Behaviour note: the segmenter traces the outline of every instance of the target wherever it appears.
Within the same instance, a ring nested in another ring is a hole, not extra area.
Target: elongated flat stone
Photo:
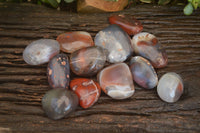
[[[94,46],[90,47],[89,47],[78,50],[71,54],[70,59],[70,65],[71,69],[76,75],[85,76],[91,76],[95,74],[101,69],[103,68],[106,60],[106,54],[104,50],[100,47]]]
[[[78,96],[73,92],[68,90],[62,89],[52,89],[46,93],[42,99],[42,106],[44,111],[48,117],[55,120],[60,119],[66,116],[67,116],[77,108],[78,104]]]
[[[51,39],[42,39],[34,41],[32,43],[27,46],[23,52],[23,58],[26,63],[32,65],[38,65],[43,64],[49,62],[50,59],[54,56],[60,52],[60,47],[59,43],[55,40]]]
[[[127,33],[120,28],[119,26],[115,25],[111,25],[106,28],[102,30],[96,35],[95,40],[95,45],[98,46],[103,47],[101,48],[107,49],[108,53],[108,55],[107,60],[111,63],[123,62],[124,61],[130,56],[132,52],[131,45],[131,41]]]
[[[139,56],[134,56],[136,57],[132,57],[130,61],[130,68],[133,78],[133,79],[136,83],[142,87],[147,89],[151,89],[155,87],[156,87],[156,86],[158,82],[158,78],[156,73],[153,67],[149,61],[144,58]]]
[[[85,109],[90,107],[96,103],[99,98],[101,93],[101,89],[98,83],[92,80],[93,79],[82,78],[79,78],[75,79],[70,82],[70,86],[71,90],[75,92],[79,98],[79,103],[81,107],[85,108]]]
[[[68,58],[66,54],[59,54],[55,56],[54,56],[50,61],[47,68],[47,73],[49,85],[53,88],[68,88],[70,79],[70,69],[69,62]]]
[[[169,73],[164,74],[160,79],[158,83],[157,90],[157,92],[159,96],[163,101],[171,103],[178,101],[178,100],[181,96],[183,93],[184,87],[182,78],[177,74],[173,72],[169,72]]]
[[[128,66],[124,63],[119,63],[112,65],[105,68],[98,74],[98,80],[100,85],[102,89],[106,94],[114,99],[125,99],[130,97],[134,94],[134,90],[135,91],[132,77],[131,72]]]
[[[109,20],[110,24],[115,24],[119,26],[130,35],[134,35],[142,31],[143,30],[143,26],[142,26],[141,22],[134,18],[134,16],[129,15],[125,15],[119,14],[121,15],[113,15],[109,17]]]
[[[158,43],[158,42],[157,38],[153,35],[149,33],[145,32],[141,32],[141,33],[135,35],[132,39],[132,46],[135,53],[141,56],[142,56],[150,61],[152,65],[156,68],[161,68],[166,66],[168,62],[167,54],[166,53],[164,49],[162,49]]]
[[[72,32],[68,32],[61,34],[57,37],[57,41],[60,43],[61,51],[68,53],[72,53],[77,50],[83,48],[91,46],[94,46],[94,44],[93,40],[91,36],[88,32],[82,31],[76,31]]]

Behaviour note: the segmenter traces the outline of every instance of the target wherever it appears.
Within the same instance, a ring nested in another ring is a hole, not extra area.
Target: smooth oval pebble
[[[134,35],[142,31],[143,30],[143,26],[142,26],[141,22],[134,18],[134,16],[130,15],[125,15],[119,14],[121,15],[113,15],[109,17],[109,20],[110,24],[117,24],[119,26],[130,35]]]
[[[158,83],[157,90],[157,92],[159,96],[163,101],[171,103],[178,101],[178,100],[182,94],[183,92],[184,85],[183,84],[182,78],[177,74],[173,72],[169,72],[169,73],[164,74],[160,79]]]
[[[107,58],[108,62],[113,63],[122,62],[124,61],[131,55],[132,51],[131,46],[131,42],[130,38],[126,32],[122,30],[119,26],[115,25],[111,25],[106,28],[98,32],[96,36],[95,37],[95,45],[98,46],[99,46],[107,50],[108,52],[108,56]]]
[[[98,83],[92,80],[93,79],[82,78],[78,78],[76,79],[75,79],[70,82],[70,86],[71,90],[75,92],[79,98],[79,103],[81,107],[85,108],[85,109],[90,107],[95,103],[96,103],[99,98],[101,93],[101,89]]]
[[[66,116],[67,116],[77,108],[79,102],[78,100],[78,96],[73,92],[68,90],[62,89],[52,89],[46,93],[42,99],[42,106],[44,111],[48,117],[55,120],[60,119]]]
[[[141,32],[141,33],[135,35],[132,39],[132,46],[135,53],[141,56],[142,56],[150,61],[152,65],[156,68],[161,68],[166,66],[168,62],[167,54],[166,53],[164,49],[162,49],[158,43],[158,42],[157,38],[153,35],[149,33],[145,32]]]
[[[136,57],[132,57],[130,61],[130,68],[133,78],[133,79],[136,83],[142,87],[147,89],[151,89],[155,87],[156,86],[158,82],[158,78],[156,73],[153,67],[149,61],[144,58],[139,56],[134,56]]]
[[[91,46],[94,46],[94,44],[93,40],[91,36],[88,32],[82,31],[75,31],[73,32],[68,32],[61,34],[57,37],[57,41],[59,42],[61,47],[61,51],[69,53],[72,53],[77,50],[83,48]]]
[[[91,76],[95,74],[101,69],[103,68],[106,60],[106,54],[104,50],[100,47],[94,46],[90,47],[89,47],[78,50],[71,54],[70,59],[70,65],[71,69],[76,75],[85,76]]]
[[[100,85],[102,89],[106,94],[114,99],[125,99],[130,97],[134,94],[134,90],[135,92],[132,76],[129,67],[124,63],[116,63],[118,64],[114,64],[103,69],[98,75],[98,80]]]
[[[23,58],[26,63],[32,65],[38,65],[46,63],[54,56],[60,52],[60,47],[59,43],[55,40],[51,39],[42,39],[34,41],[32,43],[27,46],[23,52]]]
[[[47,68],[47,74],[49,85],[53,88],[68,88],[70,79],[70,68],[68,58],[66,54],[59,54],[55,56],[50,60],[50,61]]]

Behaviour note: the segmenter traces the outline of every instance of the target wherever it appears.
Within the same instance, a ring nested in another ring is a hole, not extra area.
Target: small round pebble
[[[178,101],[178,100],[182,94],[183,92],[184,87],[182,78],[177,74],[173,72],[169,72],[169,73],[164,74],[160,79],[158,83],[157,90],[157,92],[159,96],[163,101],[171,103]]]
[[[79,102],[78,100],[78,96],[73,92],[68,90],[62,89],[53,89],[49,91],[44,95],[44,96],[42,100],[42,106],[44,111],[47,115],[50,118],[55,120],[60,119],[68,115],[72,112],[77,108]]]

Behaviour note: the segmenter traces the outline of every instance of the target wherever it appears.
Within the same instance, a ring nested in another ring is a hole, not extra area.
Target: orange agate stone
[[[85,108],[85,109],[90,107],[95,103],[96,103],[99,98],[101,93],[101,89],[99,84],[91,79],[83,78],[79,78],[72,80],[70,83],[70,89],[76,93],[79,98],[79,103],[81,107]]]
[[[68,53],[72,53],[77,50],[83,48],[91,46],[95,45],[94,44],[93,40],[91,36],[88,32],[82,31],[76,31],[74,32],[67,32],[59,35],[56,40],[60,43],[61,51]]]

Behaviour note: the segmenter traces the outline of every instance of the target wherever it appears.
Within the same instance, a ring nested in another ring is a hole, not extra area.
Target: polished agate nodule
[[[178,101],[178,100],[182,94],[183,92],[184,85],[183,84],[182,78],[177,74],[173,72],[169,72],[169,73],[164,74],[160,79],[158,83],[157,90],[157,92],[160,98],[164,101],[171,103]]]
[[[132,51],[131,48],[131,41],[127,33],[120,28],[119,26],[115,25],[111,25],[106,28],[102,30],[99,32],[98,33],[95,38],[95,45],[103,48],[108,50],[108,55],[107,60],[111,63],[123,62],[124,61],[129,57]]]
[[[125,99],[131,97],[134,93],[135,90],[134,87],[132,76],[129,68],[127,64],[123,63],[119,63],[112,65],[105,68],[98,74],[98,80],[100,85],[102,89],[106,94],[114,99]]]
[[[119,14],[121,15],[113,15],[109,17],[109,20],[110,24],[117,24],[119,26],[130,35],[134,35],[142,31],[143,29],[143,27],[140,21],[139,21],[132,16],[130,15],[123,15]]]
[[[28,45],[23,52],[23,58],[25,62],[31,65],[38,65],[46,63],[54,56],[60,52],[60,47],[59,43],[55,40],[51,39],[39,39],[41,40],[37,40]]]
[[[72,32],[68,32],[61,34],[57,37],[57,41],[59,42],[61,47],[61,51],[69,53],[71,53],[79,49],[91,46],[95,45],[94,44],[93,40],[91,36],[88,32],[82,31],[76,31]]]
[[[136,83],[142,87],[147,89],[151,89],[155,87],[156,86],[158,82],[158,78],[156,73],[153,67],[150,63],[149,61],[144,58],[139,56],[134,56],[136,57],[132,57],[130,61],[130,68],[133,78],[133,79]]]
[[[47,73],[49,85],[53,88],[68,88],[70,79],[70,69],[69,62],[68,58],[66,54],[59,54],[55,56],[54,56],[50,61],[47,68]]]
[[[90,107],[95,103],[96,103],[99,98],[101,93],[101,89],[98,83],[91,79],[83,78],[79,78],[75,79],[70,82],[70,86],[71,90],[75,92],[79,98],[79,103],[81,107],[85,108],[85,109]]]
[[[71,54],[70,59],[70,65],[71,69],[76,75],[85,76],[91,76],[95,74],[101,69],[103,68],[106,60],[106,53],[101,47],[93,46],[91,47],[89,47],[78,50]]]
[[[158,45],[158,41],[156,37],[153,35],[149,33],[145,32],[141,32],[141,33],[135,35],[132,39],[132,46],[135,53],[148,59],[155,68],[161,68],[166,66],[168,62],[168,59],[165,51],[163,50],[165,49],[161,49],[160,45]]]
[[[77,95],[73,92],[68,90],[62,89],[52,89],[46,93],[42,99],[42,106],[44,111],[47,115],[50,118],[55,120],[60,119],[68,115],[72,112],[77,108],[79,102],[78,99]]]

